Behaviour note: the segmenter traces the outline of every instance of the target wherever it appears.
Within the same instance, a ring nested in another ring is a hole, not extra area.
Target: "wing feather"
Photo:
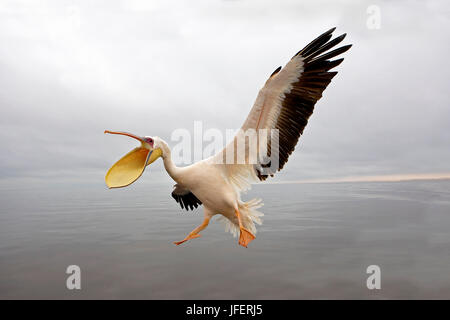
[[[202,203],[191,191],[186,188],[185,188],[178,184],[176,184],[172,193],[172,197],[176,200],[177,203],[179,203],[182,209],[186,209],[188,211],[189,209],[192,210],[200,205],[202,205]]]
[[[251,180],[265,180],[269,175],[273,176],[275,172],[282,169],[292,153],[312,114],[316,103],[322,96],[323,92],[338,72],[330,70],[342,63],[343,58],[331,60],[349,49],[352,45],[346,45],[333,49],[344,40],[346,33],[331,40],[334,27],[315,39],[301,50],[282,68],[277,68],[271,75],[259,92],[254,104],[240,132],[245,132],[249,129],[277,129],[279,136],[277,147],[271,145],[271,139],[258,139],[258,148],[266,150],[270,158],[272,150],[278,149],[278,165],[273,169],[270,163],[250,163],[248,156],[248,143],[245,144],[245,163],[241,164],[235,163],[227,164],[225,160],[228,152],[232,153],[236,159],[238,134],[232,142],[221,152],[215,156],[216,163],[223,163],[225,171],[231,182],[240,190],[249,188]]]

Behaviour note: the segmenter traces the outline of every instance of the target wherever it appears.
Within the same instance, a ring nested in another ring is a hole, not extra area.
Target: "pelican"
[[[249,115],[235,138],[222,150],[215,155],[185,167],[177,167],[172,160],[170,148],[164,140],[156,136],[140,136],[125,132],[105,130],[105,133],[123,135],[139,140],[140,145],[125,155],[108,170],[105,179],[106,185],[110,188],[118,188],[127,186],[136,181],[143,173],[146,167],[161,157],[166,171],[176,183],[171,195],[180,205],[182,209],[191,210],[203,204],[204,216],[202,223],[181,240],[173,243],[179,245],[189,240],[200,237],[200,232],[206,228],[213,216],[218,215],[225,223],[225,229],[235,236],[239,235],[238,244],[245,247],[255,239],[256,231],[255,223],[260,225],[263,214],[257,210],[263,205],[260,199],[245,201],[241,200],[241,193],[249,189],[252,183],[265,180],[283,168],[302,134],[317,101],[322,97],[322,93],[337,73],[331,70],[343,62],[343,58],[332,59],[348,50],[352,45],[335,47],[345,39],[346,33],[332,39],[333,28],[318,37],[293,56],[283,68],[279,67],[272,73],[259,93]],[[265,150],[267,156],[254,158],[250,162],[250,143],[244,142],[244,149],[238,147],[242,134],[250,130],[272,130],[277,133],[278,140],[274,141],[263,135],[257,137],[257,150]],[[273,155],[274,149],[278,149],[276,167],[266,157]],[[244,161],[236,161],[237,154],[245,152]],[[228,161],[227,154],[231,154],[232,161]]]

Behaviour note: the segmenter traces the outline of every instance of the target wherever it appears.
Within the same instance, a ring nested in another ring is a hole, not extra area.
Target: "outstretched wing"
[[[202,202],[189,190],[183,187],[178,184],[176,184],[172,193],[172,197],[175,199],[177,203],[179,203],[182,209],[191,210],[198,207],[198,205],[202,205]]]
[[[307,124],[316,103],[322,96],[323,92],[337,72],[331,70],[342,62],[343,58],[333,60],[331,59],[347,51],[352,45],[347,45],[332,49],[345,38],[346,33],[331,40],[334,27],[318,37],[297,53],[283,68],[279,67],[274,71],[260,91],[248,116],[242,127],[241,132],[251,129],[257,130],[262,129],[278,129],[279,138],[278,151],[278,164],[273,168],[270,164],[254,163],[248,163],[248,144],[245,144],[246,160],[245,164],[224,164],[225,172],[231,180],[240,189],[246,189],[249,185],[251,178],[262,181],[266,179],[268,175],[273,176],[275,172],[281,170],[294,150],[299,138]],[[215,156],[216,163],[225,163],[226,152],[234,155],[238,152],[236,138],[222,151]],[[263,147],[269,157],[272,148],[270,139],[262,140],[258,138],[259,148]]]

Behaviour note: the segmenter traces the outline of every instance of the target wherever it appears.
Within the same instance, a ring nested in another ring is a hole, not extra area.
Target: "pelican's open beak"
[[[108,171],[105,177],[106,185],[110,188],[118,188],[127,186],[136,181],[141,176],[145,169],[146,165],[150,164],[160,157],[162,153],[160,148],[154,149],[144,138],[125,132],[116,132],[105,130],[104,133],[124,135],[135,139],[141,142],[141,146],[134,149],[128,153],[114,164]]]

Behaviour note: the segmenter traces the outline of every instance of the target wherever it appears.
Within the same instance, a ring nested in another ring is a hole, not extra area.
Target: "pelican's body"
[[[220,213],[226,216],[232,216],[234,213],[234,204],[236,203],[238,195],[223,174],[222,167],[213,163],[210,158],[200,161],[185,167],[176,167],[173,163],[169,156],[165,156],[163,151],[163,158],[165,169],[174,181],[180,186],[188,190],[192,193],[200,200],[204,207],[205,211],[210,217],[215,214]]]
[[[240,211],[242,215],[242,225],[253,234],[257,233],[253,222],[255,220],[261,224],[259,217],[263,214],[253,210],[248,209],[259,207],[259,202],[252,201],[253,207],[248,204],[241,201],[239,189],[234,186],[227,177],[227,175],[224,165],[216,163],[214,156],[185,167],[178,167],[172,162],[170,150],[166,142],[156,137],[160,142],[162,152],[162,156],[165,169],[170,176],[177,184],[174,193],[178,190],[187,190],[194,195],[204,207],[204,222],[202,225],[206,226],[214,215],[219,214],[225,218],[226,228],[236,235],[239,228],[239,220],[236,215],[236,211]],[[188,209],[189,203],[184,203],[185,208]],[[179,244],[186,241],[176,242]]]
[[[349,45],[329,51],[344,39],[345,34],[331,40],[334,27],[317,38],[294,56],[283,68],[279,67],[274,71],[258,94],[255,103],[241,129],[233,140],[222,151],[211,157],[185,167],[177,167],[172,160],[170,148],[166,142],[158,137],[141,137],[127,133],[106,131],[106,133],[121,134],[137,139],[141,142],[141,146],[134,149],[113,165],[108,172],[105,179],[108,187],[115,188],[127,186],[139,178],[147,165],[162,157],[165,170],[176,183],[172,195],[183,209],[192,210],[200,205],[204,207],[204,221],[182,240],[174,243],[178,245],[188,240],[199,237],[199,232],[205,229],[213,215],[221,215],[226,224],[226,229],[235,235],[239,234],[239,244],[246,247],[255,238],[256,230],[255,223],[260,224],[262,214],[257,209],[262,206],[261,199],[253,199],[245,202],[241,200],[241,192],[249,189],[252,183],[263,180],[281,170],[293,151],[313,111],[315,103],[322,97],[322,93],[337,73],[329,71],[340,64],[344,59],[328,60],[350,49]],[[247,141],[246,133],[261,132],[266,133],[267,129],[271,136],[269,141],[267,134],[255,134],[255,145]],[[250,156],[255,146],[258,156],[264,149],[266,158]],[[277,139],[273,139],[273,131]]]

